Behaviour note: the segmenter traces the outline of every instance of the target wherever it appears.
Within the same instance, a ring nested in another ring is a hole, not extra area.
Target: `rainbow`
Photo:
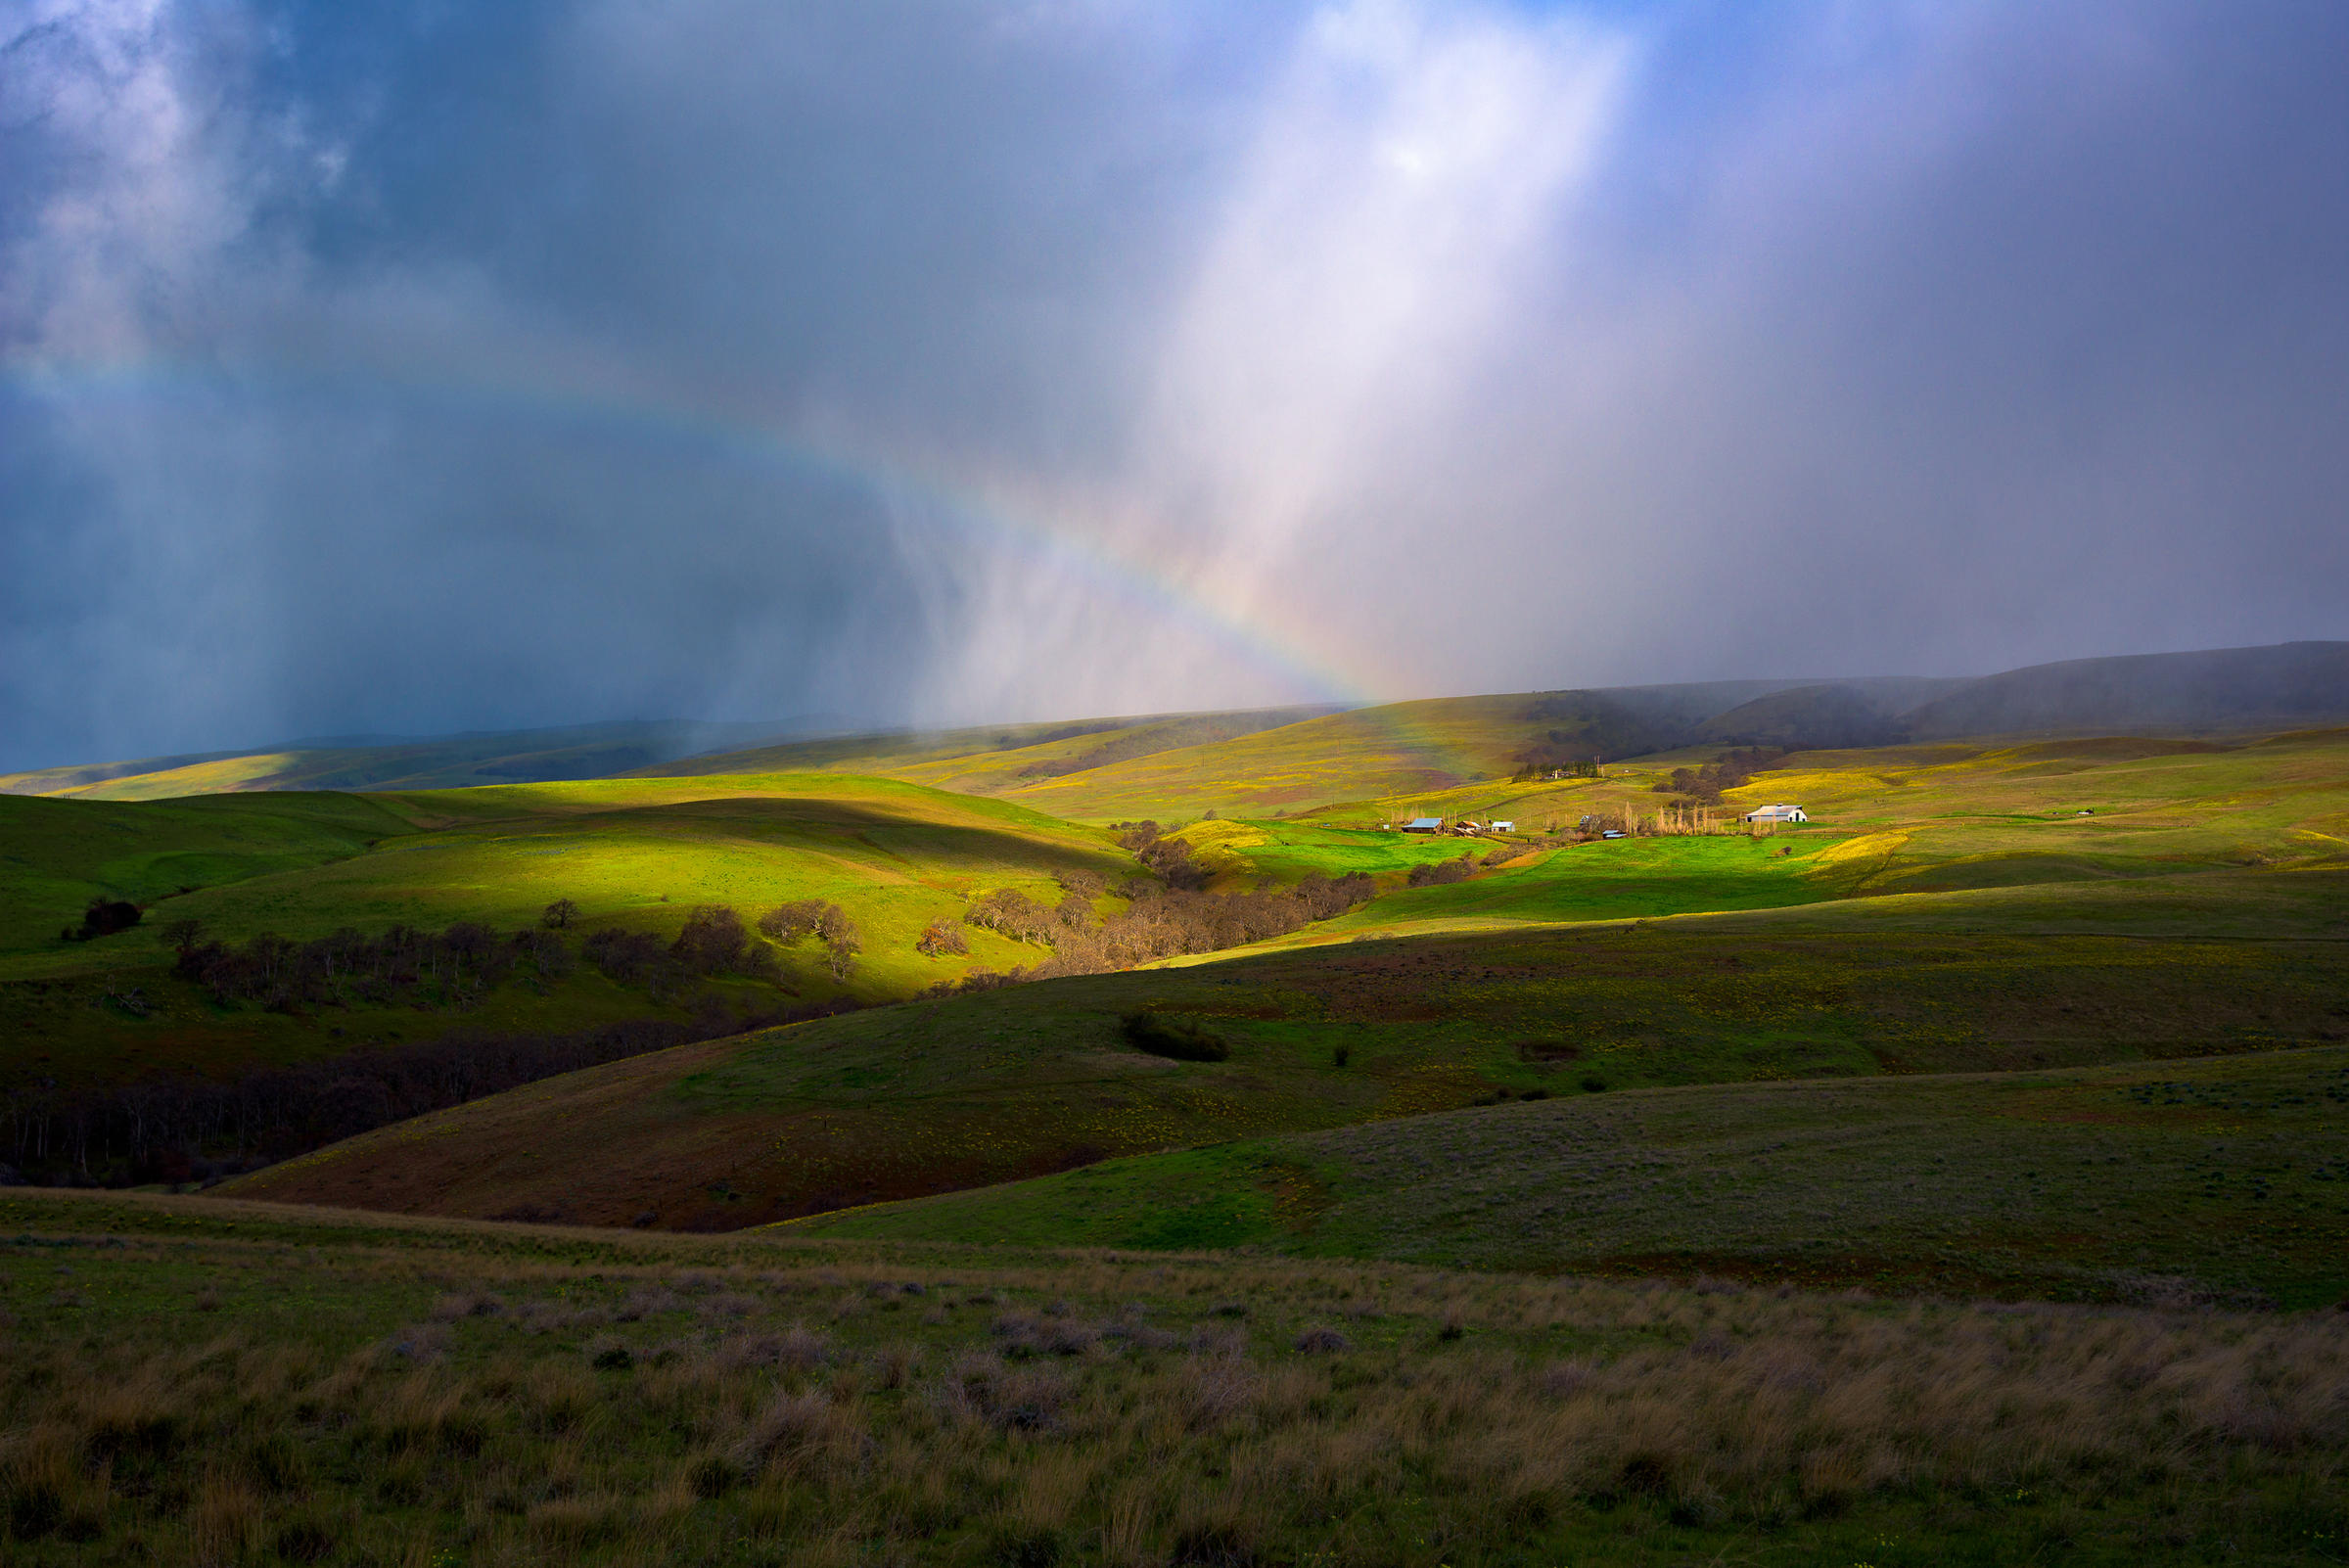
[[[1376,711],[1376,721],[1398,741],[1467,777],[1479,771],[1474,761],[1393,707],[1380,706],[1376,678],[1343,672],[1259,623],[1210,599],[1164,570],[1118,550],[1092,533],[1010,507],[971,486],[958,486],[905,464],[778,430],[766,422],[702,403],[594,386],[426,377],[371,366],[368,375],[282,362],[207,362],[152,357],[101,363],[43,360],[21,356],[0,359],[0,392],[33,402],[162,402],[190,394],[293,396],[306,400],[399,399],[440,417],[562,427],[821,483],[892,501],[918,503],[925,515],[979,542],[1010,550],[1085,587],[1165,619],[1222,648],[1306,699]]]

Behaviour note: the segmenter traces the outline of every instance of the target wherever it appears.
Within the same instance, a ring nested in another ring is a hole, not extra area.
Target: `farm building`
[[[1488,824],[1488,830],[1495,833],[1510,833],[1515,831],[1513,820],[1495,819]]]
[[[1803,822],[1808,820],[1807,814],[1800,806],[1780,803],[1765,806],[1745,814],[1744,820],[1751,823]]]
[[[1443,819],[1438,817],[1415,817],[1407,820],[1404,825],[1404,831],[1407,832],[1435,834],[1442,831],[1444,826]]]

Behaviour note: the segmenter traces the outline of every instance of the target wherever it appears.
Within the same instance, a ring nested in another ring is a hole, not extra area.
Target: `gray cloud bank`
[[[1478,5],[1374,0],[1304,5],[1060,0],[960,5],[606,0],[465,7],[0,0],[0,768],[348,731],[427,731],[627,715],[986,718],[1757,674],[1979,671],[2047,658],[2349,635],[2349,11],[2333,3]]]

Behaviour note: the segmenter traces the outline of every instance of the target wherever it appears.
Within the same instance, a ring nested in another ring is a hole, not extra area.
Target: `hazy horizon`
[[[257,0],[0,0],[0,771],[281,743],[287,737],[544,728],[633,718],[923,726],[1684,681],[1979,674],[2054,660],[2349,637],[2349,176],[2348,11],[2314,0],[2235,13],[2178,3],[1906,5],[1359,0],[1242,6],[1082,0],[928,8],[599,1],[374,10]]]

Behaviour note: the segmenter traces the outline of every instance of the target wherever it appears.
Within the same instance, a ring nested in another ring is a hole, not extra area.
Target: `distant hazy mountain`
[[[2273,646],[2080,660],[2030,667],[1972,680],[1905,714],[1908,732],[1917,739],[1988,734],[2205,730],[2298,724],[2349,717],[2349,642],[2299,642]]]
[[[249,790],[403,790],[640,774],[826,771],[882,774],[962,793],[1015,797],[1056,814],[1112,816],[1160,799],[1264,812],[1362,796],[1408,793],[1592,759],[1609,761],[1683,747],[1838,749],[1964,736],[2202,732],[2349,721],[2349,642],[2305,642],[2267,647],[2083,660],[2037,666],[1978,678],[1754,679],[1432,699],[1347,710],[1321,706],[986,725],[950,731],[855,730],[827,717],[746,724],[641,721],[435,737],[342,736],[297,741],[275,748],[110,762],[0,776],[0,792],[138,800]]]
[[[329,737],[291,741],[280,746],[52,768],[0,776],[0,793],[130,800],[254,790],[382,790],[441,788],[607,776],[690,755],[715,746],[742,745],[810,732],[819,719],[763,723],[707,723],[676,721],[629,721],[516,731],[471,732],[439,737]]]

